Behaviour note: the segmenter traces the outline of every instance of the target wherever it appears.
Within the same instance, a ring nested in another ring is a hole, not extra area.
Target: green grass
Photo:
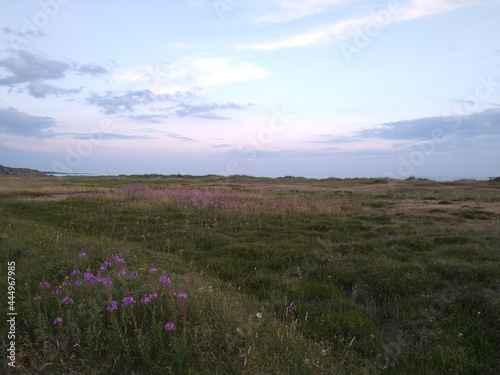
[[[500,261],[498,229],[499,215],[487,205],[500,201],[500,192],[486,183],[462,182],[442,184],[417,178],[389,184],[386,179],[326,180],[321,181],[287,178],[273,180],[236,176],[230,178],[151,175],[142,177],[31,179],[29,185],[21,178],[0,181],[0,240],[2,262],[16,261],[17,373],[134,374],[346,374],[384,373],[393,374],[440,374],[445,373],[496,374],[500,372],[497,350],[500,339]],[[72,270],[90,271],[95,275],[101,265],[118,254],[125,259],[127,272],[138,270],[140,279],[118,276],[120,266],[113,264],[100,274],[111,279],[112,286],[84,284],[81,289],[74,286]],[[122,307],[122,299],[130,294],[137,301],[133,308]],[[169,288],[159,282],[159,275],[164,272],[173,279]],[[159,296],[145,306],[139,300],[153,291]],[[183,291],[189,296],[183,306],[173,292]],[[48,280],[51,291],[39,290],[40,280]],[[2,349],[7,348],[7,332],[2,324]],[[117,300],[118,311],[106,310],[110,300]],[[60,304],[66,293],[73,298],[73,305]],[[175,323],[175,331],[164,331],[167,320]],[[50,200],[51,192],[66,195],[64,199]],[[65,293],[51,297],[54,286]],[[420,201],[421,210],[405,206]],[[82,250],[88,254],[84,262],[77,256]],[[52,324],[57,316],[64,318],[61,325]],[[441,204],[440,209],[426,209],[429,204]],[[147,272],[152,266],[158,270],[155,276]],[[63,285],[64,280],[73,280],[73,286]],[[4,361],[4,374],[11,370]]]

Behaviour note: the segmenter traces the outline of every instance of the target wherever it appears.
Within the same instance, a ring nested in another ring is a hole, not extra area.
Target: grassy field
[[[9,325],[1,324],[3,374],[500,374],[500,180],[440,183],[414,178],[403,181],[383,179],[311,180],[296,178],[149,176],[33,178],[0,177],[0,238],[2,274],[7,274],[8,262],[15,262],[16,370],[8,366]],[[7,321],[8,297],[1,304],[2,320]],[[2,277],[2,296],[7,295],[7,277]]]

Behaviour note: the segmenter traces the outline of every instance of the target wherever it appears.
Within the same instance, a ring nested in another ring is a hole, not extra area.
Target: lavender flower
[[[112,284],[111,278],[107,277],[109,278],[103,277],[105,278],[101,278],[101,282],[104,287],[110,287]]]
[[[106,309],[111,312],[114,311],[116,311],[118,309],[118,305],[117,301],[113,300],[110,300]]]
[[[87,270],[84,275],[84,281],[94,282],[95,280],[95,276],[93,274],[90,270]]]
[[[63,321],[63,318],[59,317],[56,317],[53,323],[55,325],[62,325]]]
[[[79,259],[82,261],[86,259],[87,255],[84,251],[81,251],[79,254]]]
[[[145,296],[141,299],[141,303],[145,305],[149,303],[158,296],[157,295],[156,293],[150,293],[150,294]]]
[[[119,255],[115,255],[114,257],[114,261],[116,265],[120,265],[125,264],[125,260],[121,257]]]
[[[61,300],[61,304],[64,305],[69,305],[74,303],[73,299],[69,296],[67,295]]]
[[[130,272],[129,277],[129,278],[133,278],[137,279],[140,278],[139,274],[137,270],[134,270]]]
[[[168,277],[164,274],[162,274],[159,279],[159,281],[165,285],[170,285],[171,281],[169,277]]]
[[[105,260],[101,266],[100,265],[99,271],[104,272],[106,271],[108,267],[112,265],[111,261],[107,260]]]
[[[50,288],[50,285],[48,281],[44,280],[42,280],[39,285],[39,289],[42,290],[44,290]]]
[[[173,295],[176,296],[179,301],[183,301],[187,299],[188,296],[187,295],[185,292],[182,291],[177,293],[175,292],[174,291]]]
[[[157,273],[157,269],[155,267],[151,267],[149,270],[149,273],[153,275]]]
[[[76,277],[78,277],[81,273],[82,272],[78,269],[74,269],[71,274],[71,276]]]
[[[141,299],[141,303],[145,305],[146,305],[151,302],[151,299],[148,294],[147,296],[145,296]]]
[[[42,298],[40,294],[36,294],[38,295],[35,295],[33,299],[36,301],[40,301]]]
[[[135,304],[135,301],[133,297],[129,296],[125,297],[124,297],[122,302],[123,306],[128,307],[126,306],[131,306]]]
[[[175,330],[175,326],[174,323],[170,322],[167,322],[164,327],[165,331],[171,331]]]
[[[31,281],[29,277],[28,277],[25,282],[24,285],[27,286],[29,285]]]
[[[54,289],[51,294],[53,296],[57,296],[63,293],[61,291],[59,288],[54,288]]]
[[[119,277],[125,277],[127,273],[125,273],[127,272],[123,269],[119,271],[118,274]]]
[[[74,284],[75,287],[79,287],[83,286],[83,282],[80,280],[76,280]]]

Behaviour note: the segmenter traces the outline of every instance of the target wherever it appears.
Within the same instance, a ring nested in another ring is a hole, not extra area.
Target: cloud
[[[6,27],[5,27],[3,28],[2,29],[2,33],[7,36],[10,40],[11,44],[15,44],[26,43],[33,38],[46,36],[44,33],[39,30],[38,29],[36,33],[31,30],[25,31],[23,32],[14,30],[10,28]]]
[[[191,138],[187,137],[181,136],[175,133],[166,132],[164,134],[171,138],[173,138],[181,141],[188,142],[195,142],[195,140]]]
[[[93,93],[86,99],[87,103],[95,105],[105,114],[132,113],[141,108],[146,107],[145,110],[148,110],[148,105],[153,105],[159,103],[170,103],[168,107],[149,109],[152,113],[131,114],[127,117],[133,121],[155,123],[160,123],[169,118],[174,117],[182,118],[192,116],[208,119],[216,119],[220,120],[229,118],[218,115],[215,111],[226,110],[244,110],[253,104],[241,105],[230,102],[226,103],[193,103],[198,97],[192,92],[169,94],[156,94],[149,90],[130,90],[124,93],[116,93],[108,91],[103,95]]]
[[[159,114],[161,115],[155,114],[142,114],[140,115],[132,115],[128,116],[128,118],[134,121],[141,122],[156,123],[160,123],[164,120],[171,116]]]
[[[189,101],[194,97],[193,93],[161,94],[154,94],[151,90],[146,89],[142,90],[130,90],[122,94],[117,94],[111,91],[107,91],[105,95],[101,95],[93,93],[86,99],[87,103],[96,105],[100,110],[106,114],[115,114],[121,112],[132,112],[139,106],[162,102],[185,100]]]
[[[250,62],[226,58],[204,58],[196,59],[190,58],[174,62],[164,62],[156,64],[152,64],[136,68],[118,70],[113,77],[114,81],[130,83],[137,83],[144,87],[156,93],[172,93],[186,91],[192,92],[208,88],[266,78],[271,74]]]
[[[352,136],[353,137],[342,136],[338,136],[320,135],[321,140],[308,141],[310,142],[308,143],[325,144],[335,144],[350,143],[359,142],[363,140],[358,137]]]
[[[209,104],[180,104],[175,110],[175,116],[179,117],[183,117],[192,116],[201,117],[207,119],[229,119],[226,117],[222,117],[215,114],[214,111],[219,110],[242,110],[246,109],[250,105],[238,105],[234,103],[228,103],[222,104],[213,103]]]
[[[130,135],[114,133],[106,133],[90,134],[92,135],[87,134],[71,133],[65,133],[71,135],[76,139],[91,139],[114,140],[119,140],[142,139],[152,139],[151,137],[142,135],[139,136],[135,135]]]
[[[8,108],[0,108],[0,131],[8,134],[28,137],[45,138],[52,136],[53,134],[49,129],[57,125],[57,121],[51,117],[41,116],[33,116],[9,106]]]
[[[460,116],[438,116],[393,122],[381,124],[359,131],[353,132],[351,136],[335,136],[324,134],[317,135],[315,139],[307,142],[318,146],[325,145],[327,151],[331,147],[338,148],[339,152],[371,150],[378,150],[382,152],[391,152],[400,151],[409,152],[413,150],[426,150],[439,148],[440,152],[463,153],[477,150],[497,152],[500,141],[500,108],[491,108],[483,111]]]
[[[76,69],[78,70],[77,71],[81,73],[88,74],[94,76],[96,76],[110,72],[105,67],[93,64],[85,64]]]
[[[378,12],[364,16],[358,16],[337,20],[333,22],[301,32],[291,36],[284,37],[279,40],[237,45],[239,50],[253,50],[272,51],[280,49],[306,46],[324,43],[336,43],[356,36],[365,28],[371,26],[381,28],[391,23],[402,22],[426,16],[453,10],[460,7],[477,4],[471,1],[453,2],[447,0],[415,0],[407,2],[401,2],[399,1],[391,2]]]
[[[224,58],[208,58],[206,59],[199,59],[190,62],[189,67],[195,73],[195,80],[194,85],[202,87],[210,87],[257,79],[266,78],[271,74],[254,65],[253,63]]]
[[[81,92],[82,88],[74,89],[70,89],[58,88],[58,87],[40,82],[31,82],[27,87],[29,94],[33,96],[39,98],[43,98],[47,96],[45,95],[51,94],[59,97],[59,96],[63,95],[74,94]]]
[[[43,80],[52,79],[59,79],[65,76],[65,73],[70,70],[69,64],[61,61],[45,59],[36,56],[30,52],[21,50],[17,52],[17,56],[13,56],[2,60],[0,60],[0,66],[7,70],[11,75],[0,79],[0,85],[9,86],[16,84]]]
[[[361,131],[356,136],[364,138],[376,138],[394,140],[414,140],[419,141],[432,139],[438,134],[443,134],[444,136],[463,137],[469,138],[474,137],[500,136],[500,109],[496,108],[491,108],[478,113],[474,113],[466,116],[451,116],[433,117],[402,121],[378,125],[374,128]]]
[[[34,54],[28,51],[19,50],[16,54],[0,61],[0,67],[3,67],[10,75],[0,78],[0,85],[11,87],[22,84],[28,83],[28,85],[19,89],[20,93],[26,89],[30,95],[39,98],[44,98],[49,94],[58,96],[74,94],[81,92],[82,88],[73,88],[69,89],[57,87],[43,82],[47,80],[59,80],[65,77],[67,73],[74,71],[80,73],[94,76],[103,74],[109,71],[102,66],[91,64],[85,64],[80,66],[76,64],[72,67],[66,62],[45,58]]]
[[[148,128],[144,128],[140,130],[143,132],[154,133],[158,133],[167,136],[167,137],[179,140],[183,142],[197,142],[192,138],[182,136],[176,133],[162,131],[160,130]]]
[[[256,10],[249,20],[250,23],[266,24],[271,23],[285,23],[313,15],[325,13],[332,8],[346,2],[346,0],[309,0],[306,2],[301,2],[294,0],[275,0],[273,1],[263,1],[261,5],[256,7]]]

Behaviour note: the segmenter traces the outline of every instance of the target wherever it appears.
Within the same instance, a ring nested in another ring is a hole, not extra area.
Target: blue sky
[[[210,0],[146,1],[51,0],[29,1],[0,0],[0,164],[64,172],[90,172],[100,174],[242,174],[258,176],[357,177],[428,177],[440,179],[481,178],[500,175],[500,44],[498,29],[500,22],[500,1],[464,0],[307,0]]]

